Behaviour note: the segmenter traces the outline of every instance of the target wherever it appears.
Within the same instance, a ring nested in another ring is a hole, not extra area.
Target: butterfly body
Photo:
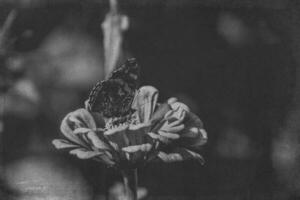
[[[93,112],[99,112],[104,116],[109,118],[112,117],[124,117],[132,112],[131,105],[133,100],[135,96],[136,90],[138,89],[139,67],[134,58],[127,60],[124,65],[112,72],[109,78],[103,81],[98,82],[94,87],[90,93],[88,101],[88,109]]]

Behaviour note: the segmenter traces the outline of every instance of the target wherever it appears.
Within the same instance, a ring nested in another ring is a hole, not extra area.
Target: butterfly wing
[[[119,117],[127,115],[131,110],[131,105],[138,87],[139,70],[139,66],[134,58],[127,60],[121,67],[112,72],[112,73],[108,79],[97,83],[91,92],[89,98],[88,103],[88,107],[90,111],[94,112],[98,112],[102,114],[106,117]]]

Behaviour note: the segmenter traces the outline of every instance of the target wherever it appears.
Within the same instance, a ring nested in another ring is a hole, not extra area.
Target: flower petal
[[[74,148],[79,147],[77,145],[73,144],[66,140],[60,139],[56,139],[52,141],[52,143],[55,147],[57,149],[72,148]]]
[[[147,133],[152,139],[157,140],[158,140],[164,143],[168,143],[169,142],[169,138],[168,140],[167,138],[152,132],[149,132]]]
[[[177,162],[185,160],[183,158],[180,154],[176,153],[172,153],[168,154],[164,152],[159,152],[157,156],[163,161],[168,163],[171,162]]]
[[[129,130],[137,130],[147,127],[147,128],[150,127],[150,124],[146,123],[142,123],[140,124],[136,124],[138,125],[132,124],[129,125]]]
[[[181,136],[180,142],[182,146],[197,148],[203,145],[207,142],[207,134],[205,130],[203,129],[197,129],[197,132],[195,132],[196,128],[195,130],[193,127],[194,131],[190,131],[189,133],[184,135],[185,136]]]
[[[179,100],[177,98],[173,97],[172,97],[168,99],[167,102],[169,105],[173,105],[172,104],[177,102]]]
[[[60,128],[61,131],[66,138],[75,143],[80,144],[81,144],[81,142],[79,138],[75,135],[74,136],[73,131],[68,119],[69,117],[69,113],[62,121]]]
[[[170,123],[167,121],[166,121],[159,130],[160,131],[166,132],[170,132],[177,133],[183,130],[185,126],[184,125],[184,124],[177,123],[177,121]]]
[[[180,141],[181,145],[188,147],[196,147],[196,148],[201,146],[207,142],[207,134],[205,130],[203,128],[203,124],[199,117],[194,114],[190,112],[191,113],[187,113],[186,119],[184,121],[185,128],[182,130],[180,136],[181,136]]]
[[[180,138],[180,135],[176,134],[177,133],[173,133],[162,131],[157,132],[162,136],[168,139],[172,139],[172,140]]]
[[[200,162],[202,164],[204,164],[204,160],[202,156],[201,155],[197,153],[184,148],[176,148],[172,153],[168,153],[160,151],[157,156],[162,160],[165,162],[175,162],[187,160],[196,160]]]
[[[76,128],[73,133],[76,134],[86,134],[92,130],[90,128],[80,127],[81,128]]]
[[[121,126],[111,129],[110,129],[105,132],[104,133],[104,137],[108,139],[111,145],[112,145],[115,150],[118,150],[124,147],[129,145],[129,140],[126,134],[125,134],[129,127],[126,124],[125,126]]]
[[[160,121],[164,123],[158,123],[156,126],[157,130],[153,130],[163,137],[167,138],[165,139],[166,143],[167,143],[171,142],[168,140],[173,140],[181,138],[179,133],[185,128],[185,124],[184,126],[183,121],[185,117],[185,113],[186,111],[181,107],[179,106],[175,109],[177,110],[170,110],[165,114],[164,118],[165,119]],[[160,128],[159,126],[160,124]]]
[[[61,132],[63,133],[65,137],[75,143],[85,146],[81,139],[74,134],[74,130],[78,128],[86,128],[95,129],[96,127],[95,121],[94,120],[92,116],[87,110],[83,109],[79,109],[75,111],[68,114],[62,121],[60,128]]]
[[[133,163],[141,162],[142,161],[146,159],[146,156],[148,152],[152,150],[152,145],[148,143],[143,144],[139,145],[134,145],[122,148],[122,151],[125,153],[126,159]]]
[[[104,128],[105,126],[105,120],[103,116],[102,115],[102,114],[95,112],[91,112],[90,114],[92,115],[96,124],[97,128]]]
[[[188,106],[183,103],[176,101],[171,101],[170,98],[168,102],[172,109],[172,110],[176,110],[180,108],[188,112],[190,112],[190,110]]]
[[[172,110],[171,109],[170,105],[167,103],[162,103],[164,104],[160,104],[156,110],[151,118],[151,123],[153,124],[157,124],[157,122],[163,119],[168,111]]]
[[[133,153],[138,151],[147,152],[151,150],[152,146],[151,144],[147,143],[148,144],[135,145],[122,148],[122,150],[129,153]]]
[[[198,116],[191,112],[187,112],[187,115],[184,122],[186,129],[189,129],[195,127],[202,129],[203,129],[203,123]]]
[[[90,140],[94,147],[96,147],[97,149],[106,150],[111,148],[103,141],[101,140],[100,139],[95,132],[91,131],[89,133],[88,131],[87,138]]]
[[[79,127],[84,127],[93,129],[96,128],[96,124],[93,117],[90,112],[89,112],[85,109],[79,109],[75,111],[71,113],[70,113],[69,117],[70,121],[75,121],[73,122],[78,123],[80,124],[75,124]]]
[[[82,148],[77,148],[79,149],[75,149],[71,151],[70,150],[70,154],[75,155],[80,159],[89,159],[99,155],[100,155],[104,154],[102,152],[90,151],[87,150]]]
[[[144,86],[140,88],[132,104],[132,108],[136,110],[137,110],[138,114],[139,121],[142,123],[148,122],[150,119],[153,113],[157,102],[158,94],[158,90],[155,88],[151,86]]]
[[[108,155],[105,154],[97,156],[96,160],[97,160],[106,164],[110,166],[116,165],[115,164],[115,163],[111,158],[110,159]]]
[[[128,130],[125,133],[129,141],[129,145],[128,146],[136,145],[140,145],[145,143],[149,143],[153,140],[147,135],[149,128],[150,130],[150,124],[141,124],[137,125],[130,125]]]
[[[204,164],[204,159],[201,155],[196,152],[189,150],[185,148],[177,148],[172,152],[176,153],[179,153],[183,158],[185,160],[196,160],[200,162],[202,164]]]

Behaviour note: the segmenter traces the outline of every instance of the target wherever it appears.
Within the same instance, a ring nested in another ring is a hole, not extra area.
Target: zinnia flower
[[[88,111],[87,106],[70,113],[64,118],[61,124],[61,131],[66,139],[54,139],[53,143],[57,149],[69,149],[71,154],[75,155],[81,159],[93,159],[119,169],[130,168],[136,168],[142,164],[152,161],[161,160],[165,162],[171,162],[195,159],[203,163],[203,158],[197,152],[202,145],[206,143],[207,139],[207,134],[200,119],[194,114],[190,110],[185,104],[178,102],[176,98],[171,98],[166,102],[161,104],[157,103],[158,94],[158,90],[151,86],[143,86],[136,92],[134,100],[131,105],[133,112],[129,116],[123,117],[114,117],[108,118],[103,116],[99,113]]]

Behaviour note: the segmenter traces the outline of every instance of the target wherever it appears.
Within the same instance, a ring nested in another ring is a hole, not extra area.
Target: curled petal
[[[171,111],[167,113],[166,112],[165,119],[167,119],[169,122],[178,121],[182,122],[186,115],[186,113],[189,111],[187,111],[182,107],[177,107],[176,109]]]
[[[205,144],[207,141],[208,140],[206,131],[203,129],[198,129],[199,133],[196,138],[195,136],[193,141],[189,143],[190,147],[196,147],[196,148],[201,146]]]
[[[182,124],[183,124],[184,119],[186,114],[185,115],[185,111],[184,114],[182,114],[180,118],[169,118],[168,122],[170,127],[173,127],[178,126]]]
[[[203,127],[202,121],[199,118],[199,117],[192,113],[187,113],[187,116],[184,122],[185,126],[185,127],[181,132],[180,136],[181,136],[180,142],[183,146],[188,147],[196,147],[196,148],[201,146],[207,142],[207,134]]]
[[[103,154],[102,152],[90,151],[87,150],[82,148],[77,148],[79,149],[75,149],[71,151],[70,150],[70,154],[75,155],[80,159],[88,159],[92,158],[96,156],[102,155]]]
[[[181,109],[186,110],[184,111],[190,112],[190,110],[188,106],[180,102],[176,101],[171,101],[170,98],[168,102],[172,109],[172,110],[176,110],[180,108]]]
[[[164,122],[157,131],[159,135],[160,135],[166,138],[166,140],[168,144],[170,139],[172,140],[179,139],[180,137],[180,133],[183,129],[184,131],[185,126],[183,123],[185,117],[185,113],[186,111],[181,107],[177,107],[176,110],[171,110],[166,113],[164,117],[165,118]]]
[[[186,129],[189,129],[194,127],[198,128],[203,129],[203,124],[199,117],[191,112],[188,112],[184,123],[186,127]]]
[[[74,134],[74,130],[78,128],[88,128],[92,129],[96,128],[96,125],[94,120],[90,113],[87,110],[83,109],[79,109],[75,111],[68,114],[62,121],[60,128],[61,132],[63,133],[66,138],[75,143],[85,146],[85,145],[81,140],[79,137]]]
[[[140,88],[132,104],[132,108],[136,110],[137,110],[138,114],[139,121],[142,123],[148,122],[150,119],[153,113],[157,102],[158,94],[158,90],[155,88],[151,86],[145,86]]]
[[[79,138],[75,135],[74,136],[73,130],[68,120],[68,116],[69,118],[68,114],[63,120],[61,124],[60,129],[64,136],[71,141],[78,144],[82,144],[82,143]]]
[[[169,105],[173,105],[172,104],[177,102],[179,100],[177,98],[173,97],[172,97],[168,99],[167,102]]]
[[[181,126],[185,118],[186,114],[188,111],[188,110],[187,106],[181,103],[177,102],[172,104],[174,105],[172,106],[171,107],[172,110],[169,111],[165,114],[164,119],[167,120],[167,123],[165,123],[165,126],[169,127],[168,128]]]
[[[77,127],[85,127],[93,129],[96,128],[96,124],[92,115],[85,109],[79,109],[69,114],[69,119],[72,123],[73,121]]]
[[[66,140],[60,139],[56,139],[52,141],[52,143],[55,147],[57,149],[72,148],[74,148],[79,147],[77,145],[73,144]]]

